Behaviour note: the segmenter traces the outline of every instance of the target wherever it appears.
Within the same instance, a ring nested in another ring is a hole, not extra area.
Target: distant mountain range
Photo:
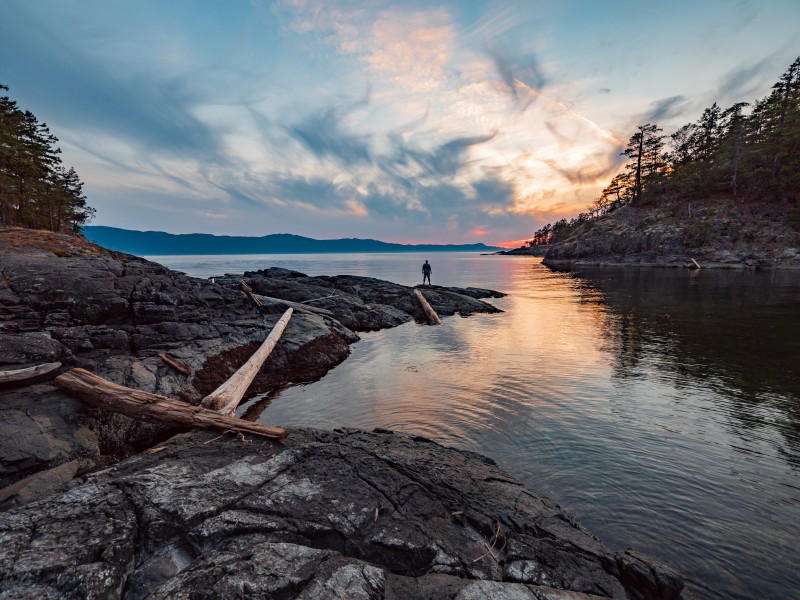
[[[476,244],[450,245],[420,244],[416,245],[389,243],[376,240],[351,238],[327,240],[320,240],[289,234],[273,234],[260,237],[222,236],[207,234],[173,234],[162,232],[129,230],[103,226],[87,226],[82,229],[85,237],[92,242],[109,249],[137,255],[268,254],[335,253],[414,252],[433,252],[452,251],[477,252],[496,251],[501,249],[480,243]]]

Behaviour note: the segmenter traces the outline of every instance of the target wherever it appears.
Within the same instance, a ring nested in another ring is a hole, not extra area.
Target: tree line
[[[38,121],[32,112],[20,109],[6,94],[0,97],[0,225],[10,225],[55,231],[78,233],[81,226],[93,217],[95,210],[88,206],[83,190],[83,184],[73,168],[66,168],[62,163],[56,137],[50,131],[46,124]],[[8,87],[0,83],[0,93],[8,91]]]
[[[767,96],[752,103],[739,102],[724,110],[715,103],[704,111],[697,122],[685,125],[667,137],[658,125],[649,123],[639,126],[622,153],[628,160],[623,171],[615,176],[589,210],[568,221],[564,219],[547,225],[535,232],[527,245],[546,245],[564,238],[577,228],[591,220],[625,205],[646,206],[658,199],[692,199],[723,195],[785,204],[788,210],[797,210],[800,199],[800,56],[780,77]]]

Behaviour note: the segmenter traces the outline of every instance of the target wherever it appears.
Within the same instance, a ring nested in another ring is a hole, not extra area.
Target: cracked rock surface
[[[425,439],[384,431],[292,429],[283,443],[204,432],[181,434],[164,443],[163,452],[138,454],[108,469],[74,480],[69,490],[0,514],[0,598],[151,598],[335,598],[400,600],[417,598],[562,600],[680,598],[682,582],[665,568],[629,552],[613,552],[579,526],[550,501],[531,492],[484,457],[440,446]]]

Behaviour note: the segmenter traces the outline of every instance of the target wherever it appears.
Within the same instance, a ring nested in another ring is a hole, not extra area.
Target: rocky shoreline
[[[397,598],[680,598],[682,582],[668,570],[630,552],[614,554],[551,503],[527,490],[487,459],[392,432],[292,430],[282,443],[198,431],[183,433],[90,409],[46,381],[0,390],[0,510],[0,598],[320,597]],[[322,298],[314,305],[334,312],[333,317],[297,312],[250,390],[261,394],[280,385],[315,380],[346,358],[359,333],[426,319],[410,288],[374,279],[348,276],[312,277],[279,268],[205,280],[188,277],[142,259],[106,250],[75,237],[4,227],[0,233],[0,369],[58,360],[65,369],[80,366],[119,384],[195,403],[224,380],[251,354],[285,307],[277,302],[260,313],[236,288],[243,277],[257,294],[299,302]],[[502,295],[492,290],[425,287],[426,298],[442,317],[500,310],[480,299]],[[166,365],[157,354],[167,351],[193,369],[189,378]]]
[[[569,270],[581,267],[625,267],[698,268],[755,270],[768,269],[800,269],[800,222],[792,219],[793,209],[784,205],[759,202],[747,202],[732,198],[712,198],[702,201],[662,200],[659,204],[640,207],[628,206],[578,225],[572,233],[548,247],[543,263],[558,270]],[[522,248],[508,253],[541,255],[540,248]]]

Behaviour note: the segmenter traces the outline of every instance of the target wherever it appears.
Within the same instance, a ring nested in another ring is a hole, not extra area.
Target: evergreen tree
[[[82,189],[83,185],[74,169],[65,169],[62,165],[57,140],[45,123],[40,123],[31,111],[23,111],[7,96],[1,96],[0,101],[0,224],[62,231],[79,232],[82,225],[93,217],[94,210],[87,205]],[[0,91],[8,91],[8,87],[0,83]]]

